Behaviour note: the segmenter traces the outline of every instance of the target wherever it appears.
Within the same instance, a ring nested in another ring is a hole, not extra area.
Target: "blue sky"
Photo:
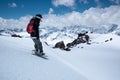
[[[54,14],[60,15],[74,11],[76,11],[81,12],[81,13],[90,8],[93,7],[103,8],[108,7],[112,5],[120,5],[120,0],[1,0],[0,3],[0,17],[9,19],[10,18],[16,19],[21,17],[24,16],[29,15],[33,15],[33,17],[36,13],[40,13],[44,15],[45,15],[46,13],[47,15],[50,10],[51,9]]]

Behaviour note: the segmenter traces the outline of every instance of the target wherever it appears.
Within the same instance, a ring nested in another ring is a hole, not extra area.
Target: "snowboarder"
[[[35,50],[35,54],[40,55],[41,56],[46,54],[44,52],[43,54],[43,49],[42,44],[39,38],[39,25],[42,20],[40,19],[42,19],[42,15],[40,14],[36,14],[35,17],[33,17],[30,21],[30,22],[34,20],[33,27],[33,32],[30,33],[30,35],[34,43]]]

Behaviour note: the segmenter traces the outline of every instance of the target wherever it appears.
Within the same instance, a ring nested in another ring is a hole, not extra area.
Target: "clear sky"
[[[0,0],[0,17],[5,18],[12,18],[16,19],[22,17],[22,16],[31,15],[35,15],[36,13],[40,13],[44,15],[44,14],[53,13],[59,15],[61,15],[69,12],[76,11],[81,12],[81,13],[90,8],[93,7],[103,8],[108,7],[112,5],[120,5],[120,0]]]

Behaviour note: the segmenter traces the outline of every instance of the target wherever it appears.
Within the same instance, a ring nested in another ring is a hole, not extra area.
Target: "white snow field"
[[[120,41],[120,37],[116,35],[112,34],[102,34],[98,36],[100,37],[94,37],[94,39],[92,41],[93,44],[89,45],[85,44],[80,44],[75,47],[70,50],[72,51],[65,51],[58,49],[54,49],[49,46],[48,46],[41,40],[43,44],[44,52],[46,53],[48,60],[32,55],[33,54],[32,51],[34,49],[33,45],[34,45],[32,40],[29,38],[16,38],[4,36],[0,36],[0,80],[120,80],[120,47],[119,43]],[[111,36],[113,39],[112,41],[104,42],[105,39],[109,39]]]

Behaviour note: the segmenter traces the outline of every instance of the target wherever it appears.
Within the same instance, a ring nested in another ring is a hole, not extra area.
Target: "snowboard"
[[[32,54],[34,55],[41,58],[48,60],[48,56],[47,55],[43,55],[41,56],[37,54]]]
[[[46,55],[40,55],[35,53],[35,50],[32,50],[33,54],[34,55],[41,58],[48,60],[48,56]]]

